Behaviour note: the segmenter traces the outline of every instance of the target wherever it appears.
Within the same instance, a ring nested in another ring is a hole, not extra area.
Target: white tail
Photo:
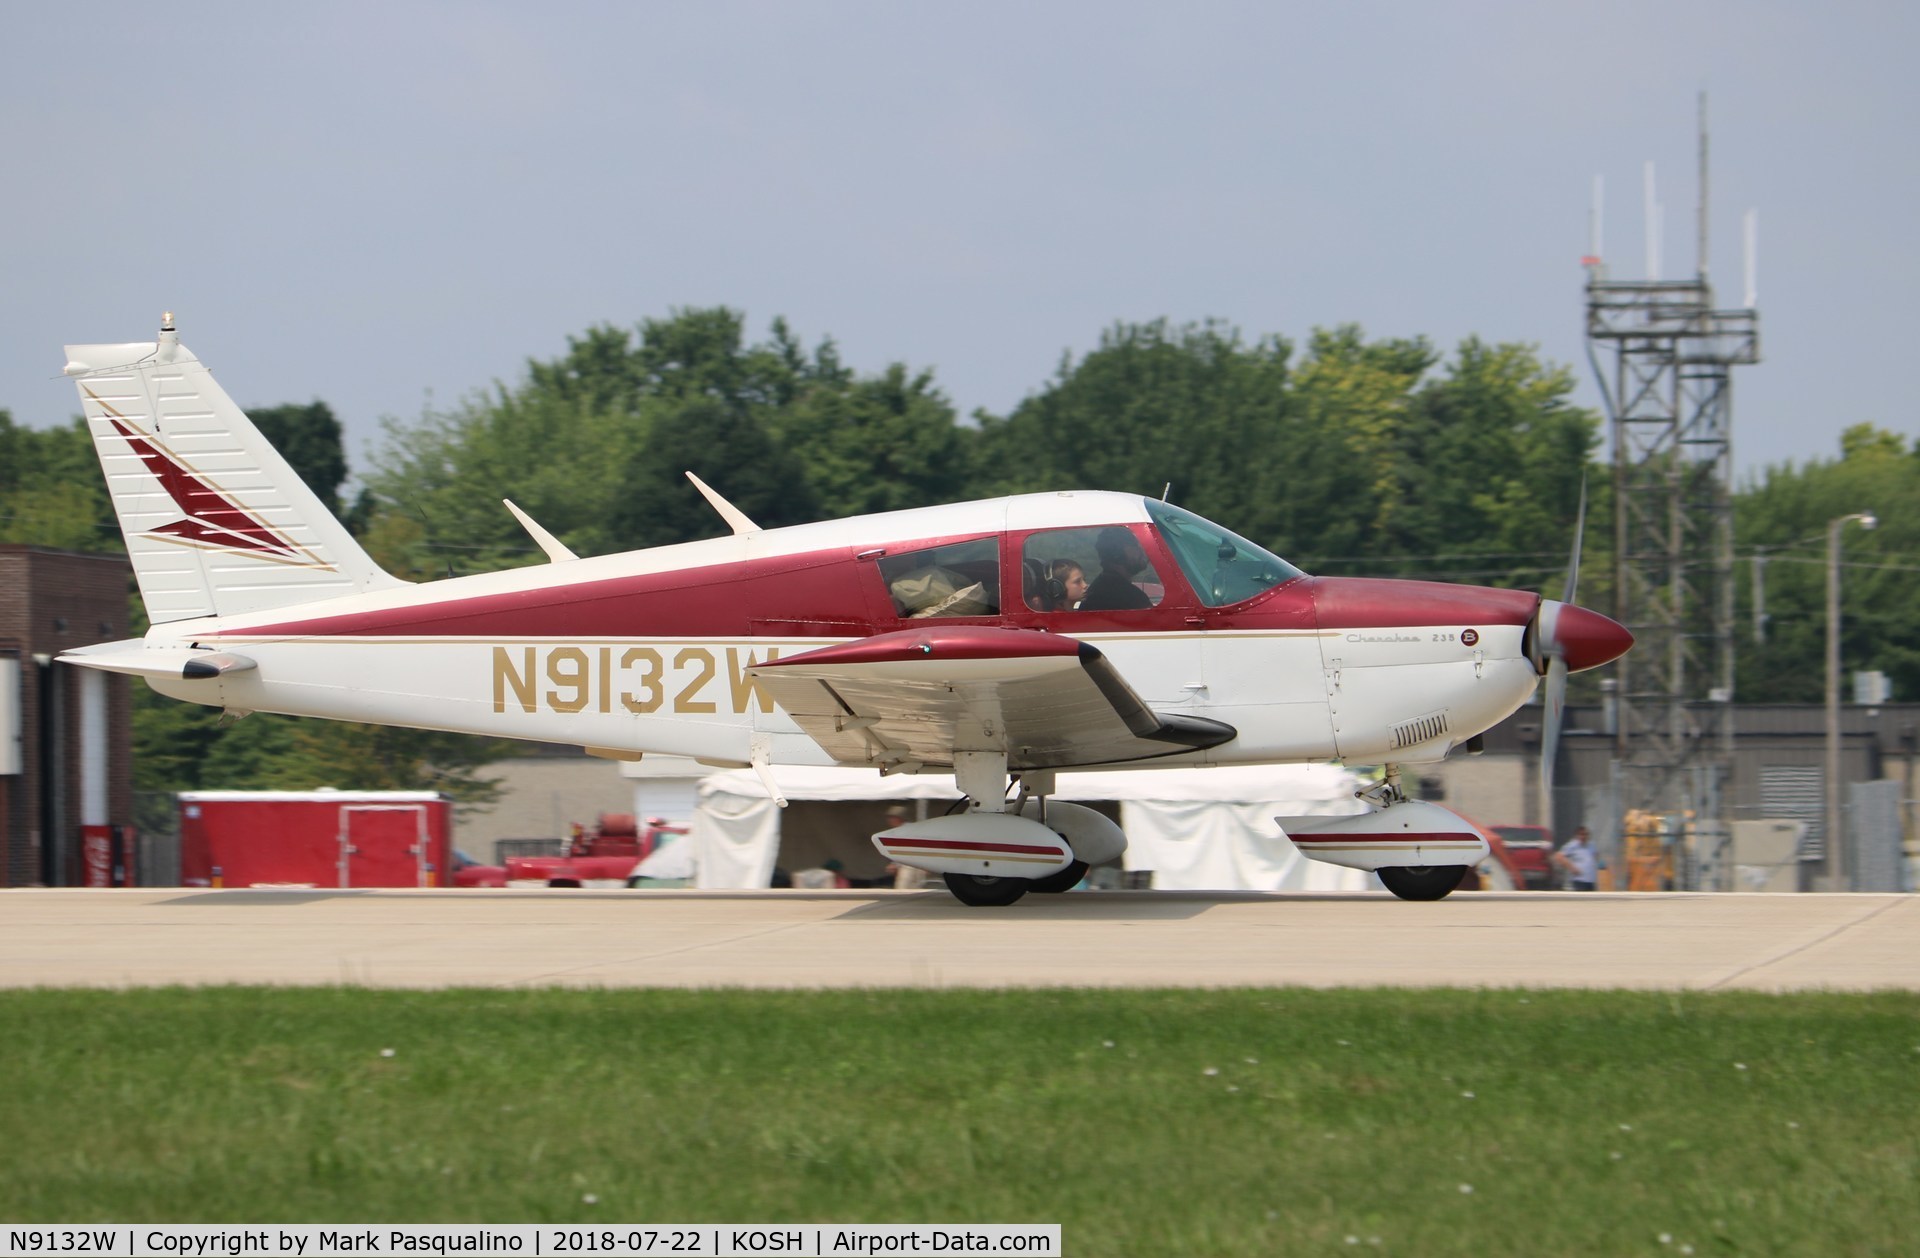
[[[179,340],[169,314],[156,342],[68,346],[66,373],[74,378],[150,620],[155,623],[258,611],[405,584],[380,569]]]

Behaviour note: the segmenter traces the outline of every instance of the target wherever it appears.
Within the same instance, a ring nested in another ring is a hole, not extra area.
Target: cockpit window
[[[921,618],[996,615],[999,609],[999,547],[997,538],[986,538],[881,558],[877,566],[900,618]]]
[[[1148,512],[1200,600],[1207,606],[1218,607],[1240,602],[1303,574],[1300,570],[1257,545],[1193,513],[1167,503],[1149,499],[1145,501]]]
[[[1124,525],[1050,530],[1030,536],[1022,551],[1024,595],[1029,610],[1047,612],[1142,610],[1159,605],[1166,594],[1162,580],[1135,534]]]

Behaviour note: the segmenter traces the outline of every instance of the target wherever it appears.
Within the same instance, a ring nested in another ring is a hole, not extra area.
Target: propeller
[[[1532,661],[1544,678],[1539,779],[1541,821],[1551,828],[1553,772],[1562,729],[1568,676],[1570,672],[1598,666],[1620,656],[1632,643],[1632,636],[1614,621],[1575,604],[1584,532],[1588,488],[1583,475],[1568,573],[1561,600],[1542,599],[1530,639]]]
[[[1541,785],[1543,796],[1542,821],[1551,828],[1551,785],[1563,719],[1568,673],[1565,649],[1558,639],[1559,619],[1565,607],[1573,605],[1577,587],[1584,534],[1587,486],[1583,474],[1570,562],[1560,606],[1542,608],[1543,649],[1548,660],[1543,701]]]

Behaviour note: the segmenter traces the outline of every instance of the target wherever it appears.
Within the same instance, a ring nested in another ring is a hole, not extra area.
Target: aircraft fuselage
[[[1539,677],[1523,640],[1541,600],[1532,593],[1407,581],[1289,576],[1271,588],[1216,606],[1218,590],[1200,591],[1135,496],[1083,493],[1035,495],[857,518],[435,582],[242,615],[158,625],[148,642],[215,647],[249,657],[258,667],[205,680],[149,679],[163,694],[232,709],[383,722],[629,752],[668,752],[744,764],[757,735],[775,763],[831,763],[827,754],[772,703],[748,669],[839,642],[923,626],[981,625],[1071,636],[1099,648],[1152,709],[1231,724],[1238,736],[1217,747],[1166,757],[1165,764],[1432,760],[1503,719],[1528,699]],[[1146,563],[1133,575],[1152,607],[1044,610],[1032,593],[1034,552],[1118,527],[1135,535]],[[921,554],[982,556],[961,577],[987,575],[973,601],[916,616],[897,599],[885,565]]]

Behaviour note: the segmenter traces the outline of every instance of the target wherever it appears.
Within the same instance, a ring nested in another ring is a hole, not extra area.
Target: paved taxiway
[[[1879,895],[1459,894],[1435,904],[1403,903],[1382,893],[1346,895],[1137,892],[1031,896],[1008,909],[965,909],[942,892],[857,892],[110,890],[0,890],[0,986],[264,983],[388,986],[977,986],[1508,985],[1695,989],[1920,989],[1920,897]]]

